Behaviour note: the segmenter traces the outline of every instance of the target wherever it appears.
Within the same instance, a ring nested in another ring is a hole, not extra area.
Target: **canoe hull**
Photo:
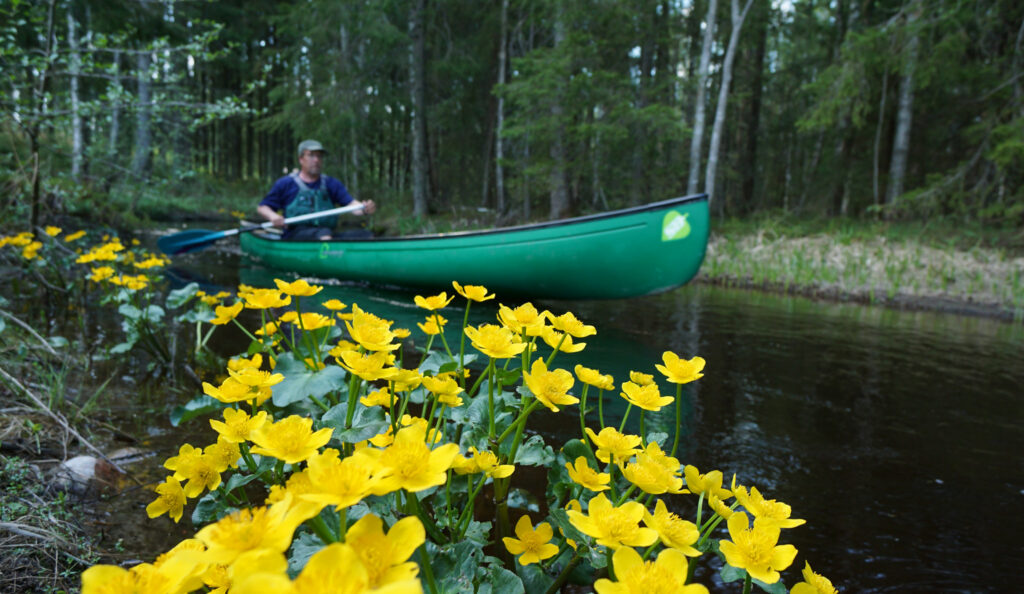
[[[608,299],[632,297],[665,291],[683,285],[695,276],[703,260],[708,238],[708,203],[705,195],[670,200],[623,210],[559,221],[494,230],[396,238],[319,242],[282,241],[254,234],[241,235],[242,250],[268,267],[309,276],[354,280],[422,288],[450,289],[452,279],[464,284],[483,285],[500,295],[561,299]]]

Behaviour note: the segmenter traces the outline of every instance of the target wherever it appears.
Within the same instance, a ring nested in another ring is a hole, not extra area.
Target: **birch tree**
[[[687,187],[687,194],[696,194],[699,190],[699,181],[706,113],[706,94],[711,53],[714,37],[717,7],[717,0],[709,0],[707,16],[705,22],[701,55],[697,73],[697,90],[695,104],[694,122],[690,148],[689,173]]]
[[[904,191],[904,182],[906,174],[913,114],[914,100],[915,70],[917,66],[920,40],[914,26],[920,15],[920,8],[918,4],[907,16],[906,29],[908,37],[904,52],[898,93],[896,123],[885,203],[893,205]]]

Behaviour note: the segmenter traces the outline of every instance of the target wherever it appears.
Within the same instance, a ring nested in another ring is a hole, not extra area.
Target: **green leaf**
[[[441,372],[442,366],[453,363],[457,366],[458,362],[450,357],[444,352],[435,350],[430,352],[423,360],[420,364],[418,369],[423,374],[436,375]]]
[[[112,354],[121,354],[127,352],[132,349],[136,341],[132,340],[132,341],[120,343],[110,348],[109,353]]]
[[[334,431],[332,437],[333,441],[348,443],[354,443],[368,439],[387,430],[388,424],[385,420],[383,409],[377,406],[367,407],[357,403],[354,413],[351,429],[344,429],[348,406],[348,402],[343,402],[329,409],[321,418],[321,423],[327,427],[331,427]]]
[[[226,408],[228,405],[204,394],[196,397],[184,405],[177,406],[172,411],[170,415],[170,421],[172,425],[176,427],[181,423],[202,415],[214,413]]]
[[[521,465],[546,466],[554,462],[555,458],[554,452],[550,446],[546,446],[543,439],[540,435],[533,435],[522,444],[516,454],[514,464]]]
[[[520,578],[525,591],[532,593],[537,592],[543,593],[547,591],[554,582],[553,578],[546,574],[538,565],[534,564],[523,566],[516,563],[516,569]]]
[[[236,508],[230,507],[227,502],[222,496],[220,491],[212,491],[203,496],[197,503],[192,515],[192,522],[194,526],[198,527],[217,520],[236,510]]]
[[[757,586],[762,590],[771,594],[787,594],[788,591],[781,577],[778,581],[770,585],[763,582],[757,579],[752,579],[752,583]]]
[[[719,574],[723,582],[728,583],[744,579],[746,572],[745,570],[737,568],[727,564],[724,564],[719,572]]]
[[[252,474],[248,475],[242,474],[233,474],[226,483],[224,487],[225,492],[229,493],[237,488],[245,485],[261,477],[261,474]]]
[[[663,432],[650,432],[647,437],[647,443],[656,442],[660,447],[664,448],[667,442],[668,434]]]
[[[523,581],[518,575],[498,565],[491,565],[481,569],[484,574],[481,579],[481,584],[477,594],[483,594],[486,592],[491,592],[497,594],[525,594],[525,587]]]
[[[325,547],[324,543],[313,533],[303,532],[293,541],[290,550],[288,557],[288,574],[293,579],[299,574],[308,562],[311,557]]]
[[[182,306],[195,296],[199,289],[199,285],[194,282],[176,290],[170,291],[165,302],[168,307],[173,309]]]
[[[273,402],[276,406],[283,407],[311,396],[322,399],[328,393],[335,392],[342,394],[347,393],[346,378],[347,374],[342,368],[335,365],[330,365],[320,370],[314,371],[309,369],[300,363],[301,367],[290,367],[285,370],[281,370],[281,364],[285,357],[292,355],[288,353],[278,359],[278,366],[275,371],[285,374],[285,379],[273,388]]]
[[[60,348],[64,347],[68,345],[68,341],[66,338],[59,336],[52,336],[47,338],[47,342],[55,348]]]
[[[595,468],[599,466],[590,449],[581,439],[573,439],[566,442],[563,446],[561,451],[564,457],[566,462],[574,463],[577,458],[582,456],[587,459],[590,466]]]

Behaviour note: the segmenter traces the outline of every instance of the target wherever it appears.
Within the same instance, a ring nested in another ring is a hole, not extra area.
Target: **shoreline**
[[[1008,256],[999,250],[980,248],[965,250],[932,247],[912,240],[891,241],[883,237],[867,241],[840,241],[829,235],[768,238],[762,232],[755,234],[712,234],[704,263],[694,283],[796,296],[839,303],[855,303],[908,311],[930,311],[1013,322],[1024,321],[1024,258]]]

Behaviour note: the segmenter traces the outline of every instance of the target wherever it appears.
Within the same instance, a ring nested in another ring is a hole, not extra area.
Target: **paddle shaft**
[[[364,205],[360,204],[353,204],[333,209],[306,214],[284,219],[284,224],[291,224],[324,217],[352,212],[362,209]],[[274,226],[273,222],[268,221],[257,226],[235,229],[224,231],[222,237],[227,237],[241,233],[246,232],[254,231],[258,229],[267,229]]]

